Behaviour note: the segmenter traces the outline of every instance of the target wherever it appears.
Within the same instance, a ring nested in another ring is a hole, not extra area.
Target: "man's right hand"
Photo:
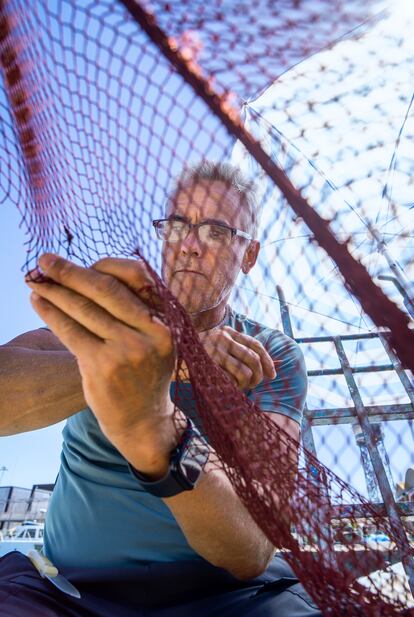
[[[276,373],[274,362],[262,344],[256,338],[238,332],[229,326],[225,326],[199,333],[200,338],[208,354],[235,382],[241,389],[246,390],[254,388],[265,379],[275,379]],[[179,374],[180,379],[188,380],[188,370],[183,366]]]

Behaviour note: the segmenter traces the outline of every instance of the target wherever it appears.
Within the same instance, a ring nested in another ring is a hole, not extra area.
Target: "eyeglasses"
[[[224,223],[204,221],[196,224],[180,219],[170,218],[168,219],[162,219],[154,220],[153,223],[157,236],[164,241],[170,243],[174,243],[184,241],[188,236],[191,230],[197,230],[199,240],[204,244],[211,246],[228,246],[236,236],[250,240],[254,239],[245,232],[229,226]]]

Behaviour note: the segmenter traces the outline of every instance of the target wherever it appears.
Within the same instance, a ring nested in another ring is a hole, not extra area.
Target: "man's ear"
[[[245,252],[242,263],[242,270],[244,274],[248,274],[251,269],[255,264],[259,253],[260,247],[260,242],[254,240],[250,242],[250,243]]]

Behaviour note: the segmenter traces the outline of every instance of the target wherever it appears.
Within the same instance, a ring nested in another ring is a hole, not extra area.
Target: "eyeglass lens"
[[[210,245],[219,245],[231,243],[232,238],[232,230],[223,226],[209,223],[202,223],[197,228],[199,240],[204,243]],[[163,221],[159,224],[158,228],[160,236],[167,242],[176,242],[183,241],[188,235],[190,231],[190,225],[184,221],[173,221]]]

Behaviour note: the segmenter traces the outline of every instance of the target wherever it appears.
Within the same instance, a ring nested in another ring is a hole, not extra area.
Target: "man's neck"
[[[222,323],[226,316],[226,309],[227,303],[223,302],[216,306],[207,310],[195,313],[189,313],[192,320],[195,330],[199,332],[206,331],[218,326]]]

